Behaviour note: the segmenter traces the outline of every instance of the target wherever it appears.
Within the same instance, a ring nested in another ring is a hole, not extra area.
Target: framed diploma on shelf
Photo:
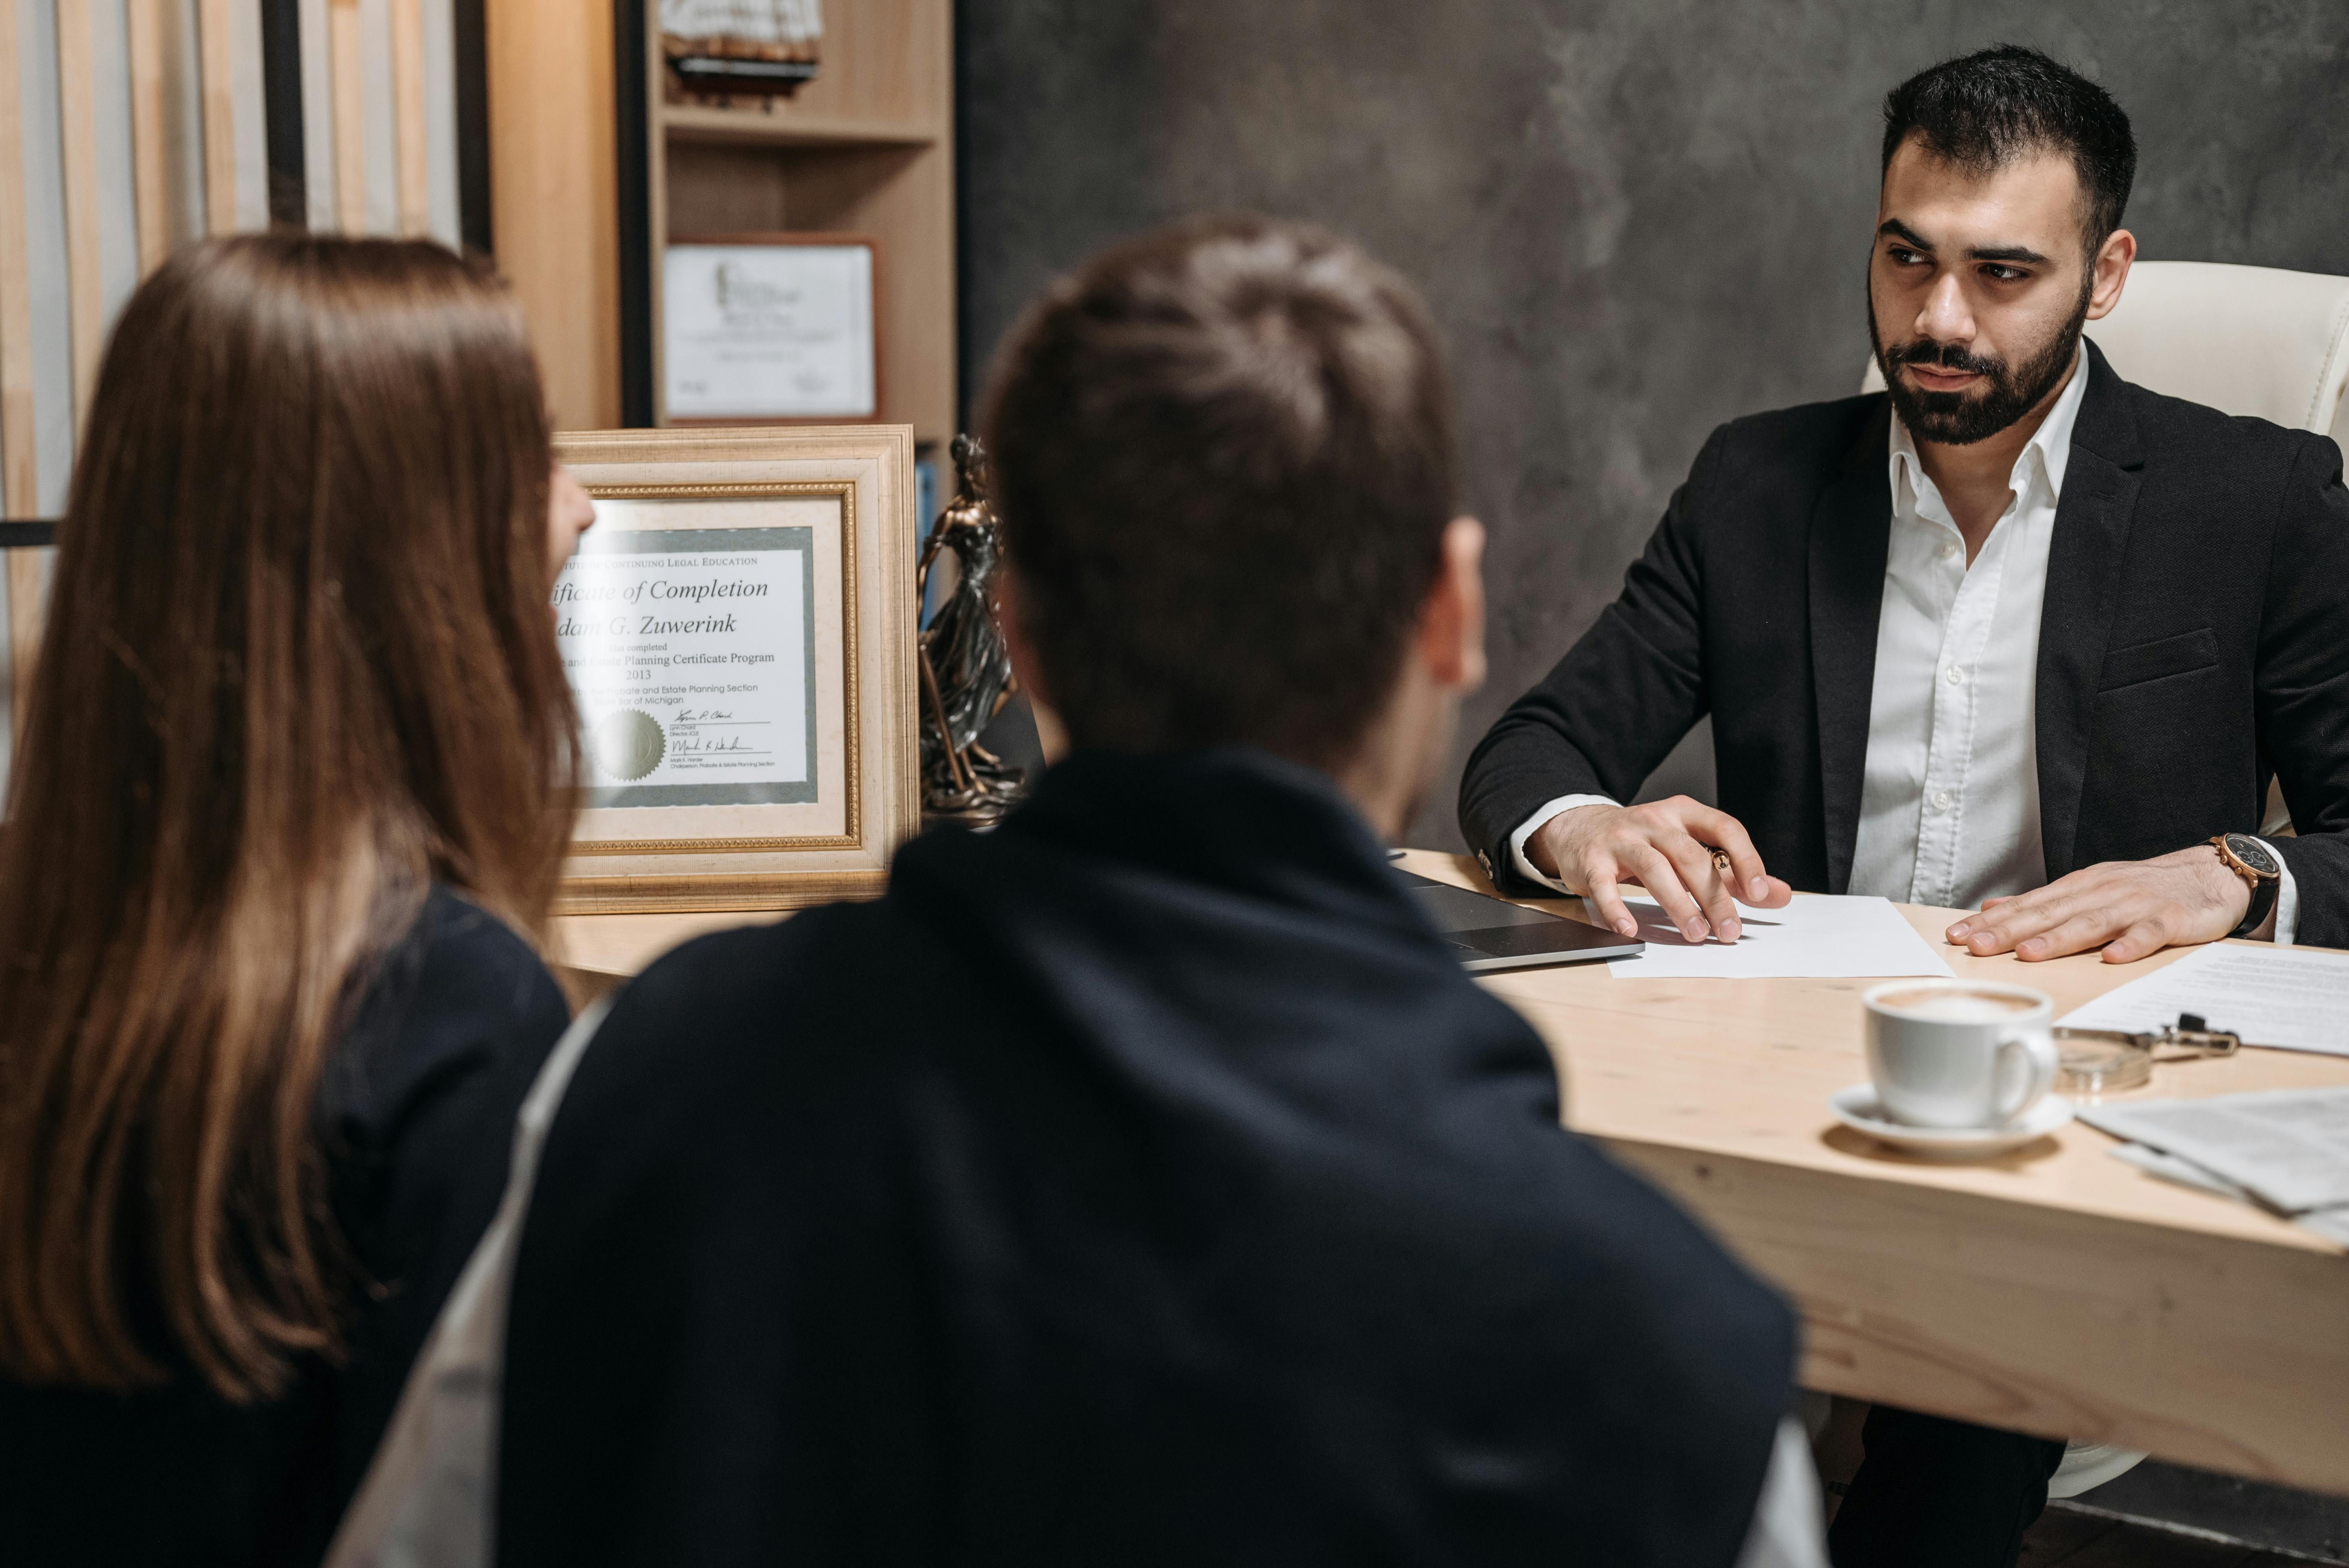
[[[559,913],[781,909],[879,892],[891,852],[918,824],[912,607],[912,431],[904,426],[824,428],[626,431],[557,436],[556,453],[595,500],[598,516],[552,590],[557,636],[581,721],[582,789]]]
[[[664,412],[671,422],[845,421],[879,418],[878,247],[871,238],[835,234],[752,233],[680,239],[667,246],[662,272],[662,382]]]

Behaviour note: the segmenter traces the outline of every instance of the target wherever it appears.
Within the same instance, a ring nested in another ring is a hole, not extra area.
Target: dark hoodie
[[[1562,1128],[1555,1067],[1532,1029],[1464,975],[1329,780],[1252,752],[1166,758],[1079,754],[993,833],[936,832],[905,847],[885,898],[692,942],[632,984],[587,1051],[553,1128],[522,1242],[509,1324],[496,1538],[504,1564],[1588,1563],[1729,1565],[1743,1543],[1788,1393],[1795,1337],[1789,1312],[1666,1201]]]

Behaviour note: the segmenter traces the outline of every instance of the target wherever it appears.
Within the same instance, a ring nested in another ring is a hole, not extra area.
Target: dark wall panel
[[[1884,91],[1913,69],[1993,40],[2045,47],[2110,87],[2136,120],[2143,164],[2128,218],[2146,255],[2349,273],[2349,6],[2333,0],[1886,3],[1882,0],[962,0],[957,12],[964,364],[973,383],[1016,311],[1046,279],[1110,237],[1185,212],[1242,207],[1308,218],[1347,231],[1421,284],[1450,337],[1470,469],[1468,504],[1492,526],[1493,680],[1466,713],[1454,766],[1475,733],[1569,645],[1607,601],[1710,428],[1743,412],[1848,393],[1866,356],[1862,287]],[[1448,775],[1414,830],[1414,842],[1457,845]],[[1655,781],[1709,792],[1710,756],[1699,736]]]

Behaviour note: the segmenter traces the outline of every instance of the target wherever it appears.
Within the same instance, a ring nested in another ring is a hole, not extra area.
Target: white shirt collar
[[[2051,503],[2059,498],[2067,466],[2073,432],[2089,376],[2084,346],[2075,350],[2075,365],[2064,390],[2016,459],[2010,477],[2010,489],[2022,499],[2029,478],[2029,466],[2035,458]],[[1930,485],[1911,437],[1895,409],[1889,422],[1889,476],[1897,503],[1905,475],[1911,494],[1920,494]]]

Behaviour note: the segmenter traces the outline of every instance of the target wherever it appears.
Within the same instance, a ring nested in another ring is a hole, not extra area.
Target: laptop
[[[1642,952],[1644,943],[1599,927],[1516,905],[1509,902],[1397,870],[1423,911],[1447,940],[1466,970],[1486,971],[1633,956]]]

